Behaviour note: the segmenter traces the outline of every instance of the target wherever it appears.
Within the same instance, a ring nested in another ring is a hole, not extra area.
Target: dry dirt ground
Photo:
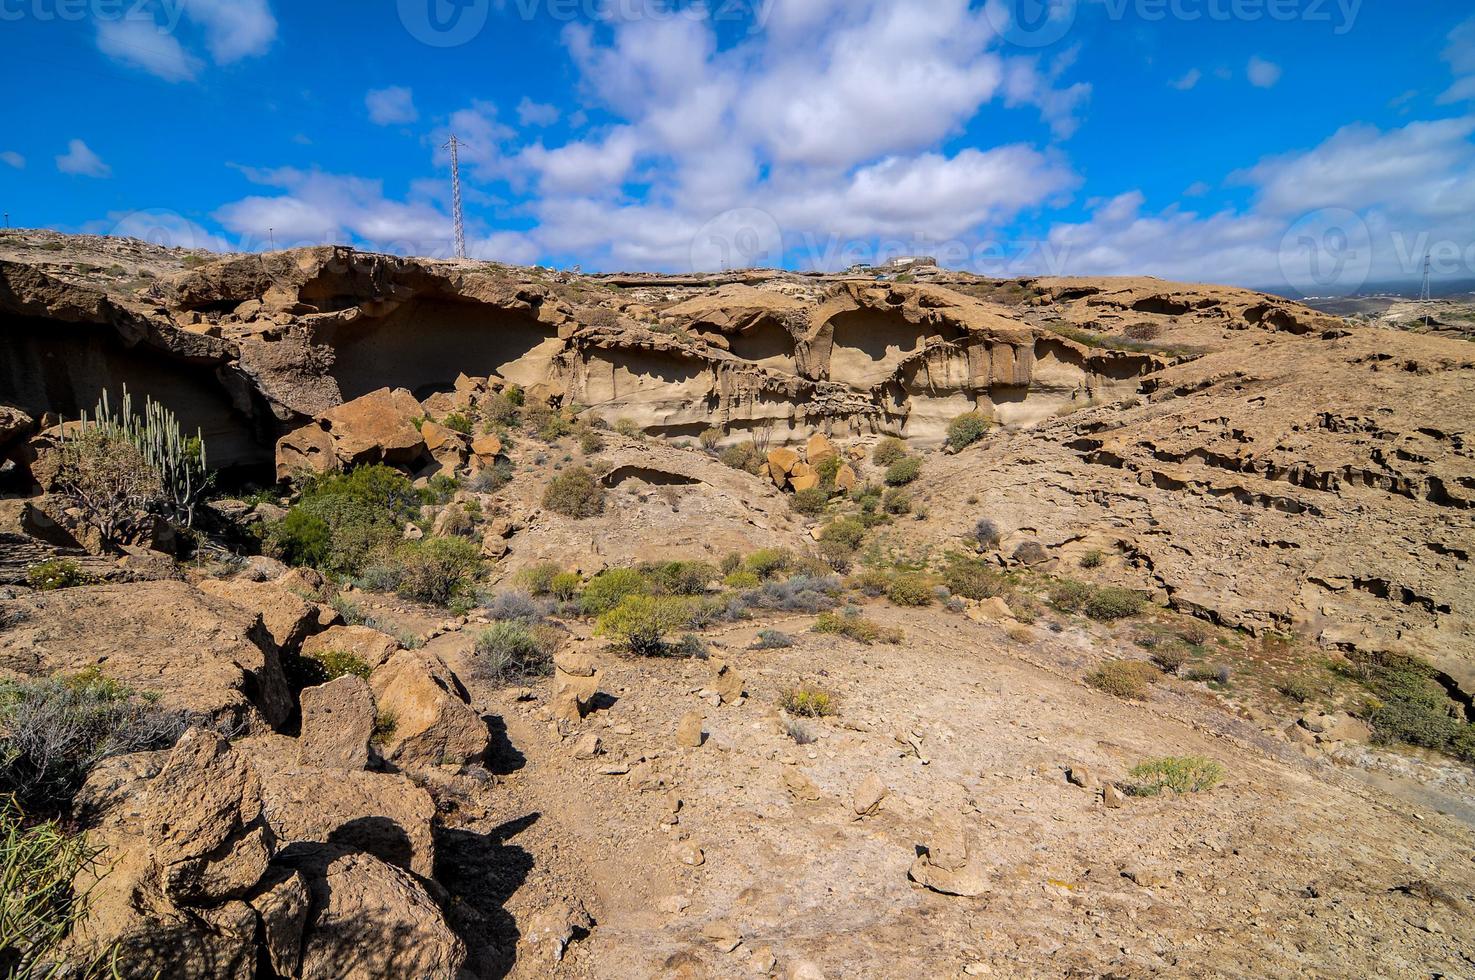
[[[1103,657],[1098,631],[1079,622],[1039,623],[1026,635],[936,609],[902,610],[877,603],[867,615],[907,631],[902,646],[870,646],[810,632],[813,616],[757,621],[706,634],[713,658],[725,658],[746,677],[747,699],[718,708],[699,696],[712,680],[707,661],[603,655],[602,708],[563,735],[548,714],[549,680],[527,691],[472,689],[478,704],[500,720],[494,784],[441,843],[438,873],[469,923],[474,968],[482,976],[603,978],[768,976],[807,976],[884,978],[966,976],[1475,977],[1475,837],[1469,824],[1370,787],[1358,772],[1305,756],[1181,681],[1163,682],[1144,704],[1123,701],[1086,687],[1079,679]],[[1142,759],[1197,754],[1221,762],[1227,778],[1210,793],[1130,799],[1119,810],[1105,807],[1101,790],[1073,786],[1065,770],[1083,764],[1100,780],[1121,781]],[[945,897],[907,880],[918,845],[936,846],[961,833],[985,868],[989,891],[977,898]],[[838,696],[838,715],[806,723],[818,740],[804,747],[784,735],[774,706],[784,688],[814,683]],[[561,963],[530,943],[530,923],[560,901],[582,901],[596,924],[578,936]],[[851,791],[873,773],[890,791],[874,814],[857,817]],[[702,711],[708,736],[701,748],[680,748],[674,735],[683,714]],[[762,626],[779,628],[796,640],[788,650],[748,649]],[[704,864],[689,867],[678,856],[690,844],[702,849]],[[601,741],[599,755],[581,759],[592,733]]]

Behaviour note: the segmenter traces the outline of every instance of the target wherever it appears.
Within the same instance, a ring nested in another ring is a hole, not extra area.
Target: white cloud
[[[16,169],[24,169],[26,165],[26,158],[20,153],[13,151],[0,152],[0,161]]]
[[[618,126],[601,141],[576,141],[550,151],[538,143],[523,150],[517,161],[538,173],[540,188],[544,193],[592,194],[605,190],[617,191],[632,167],[639,143],[632,129]]]
[[[365,101],[371,121],[378,125],[392,125],[412,123],[418,119],[418,112],[414,106],[412,90],[405,87],[391,86],[381,89],[370,90],[366,95]]]
[[[204,63],[186,51],[175,36],[151,19],[98,19],[96,43],[102,53],[124,64],[144,70],[166,81],[175,82],[195,79]]]
[[[1182,76],[1170,82],[1170,86],[1181,91],[1186,91],[1195,88],[1202,78],[1202,73],[1200,69],[1196,68],[1192,68]]]
[[[1456,79],[1453,85],[1440,96],[1438,101],[1443,104],[1475,100],[1475,18],[1471,18],[1457,26],[1450,34],[1443,55]]]
[[[215,64],[224,65],[267,52],[275,39],[278,26],[267,0],[176,0],[173,4],[129,3],[121,5],[121,14],[94,17],[97,46],[101,52],[119,62],[140,69],[170,82],[194,80],[206,63],[181,42],[185,20],[196,29],[192,33],[196,47],[202,42]]]
[[[485,237],[468,241],[467,246],[468,257],[517,265],[528,265],[536,263],[540,257],[540,247],[526,234],[519,232],[497,232]]]
[[[61,173],[99,178],[109,177],[112,169],[80,139],[71,139],[68,145],[68,152],[55,158],[57,168]]]
[[[547,127],[555,124],[560,119],[561,113],[557,106],[550,104],[538,103],[527,97],[523,97],[516,108],[520,125],[527,126]]]
[[[1183,193],[1185,197],[1201,197],[1207,194],[1213,188],[1208,183],[1201,181],[1196,181],[1187,187]]]
[[[206,43],[216,64],[229,64],[251,56],[260,56],[268,50],[276,37],[278,25],[267,0],[183,0],[183,9],[186,16],[204,30]]]
[[[1282,75],[1282,70],[1279,65],[1256,56],[1251,56],[1247,68],[1247,77],[1252,85],[1259,88],[1270,88],[1277,84]]]

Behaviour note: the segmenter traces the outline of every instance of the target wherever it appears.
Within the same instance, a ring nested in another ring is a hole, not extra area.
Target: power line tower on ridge
[[[1424,324],[1427,331],[1431,321],[1431,311],[1430,306],[1432,302],[1431,287],[1431,261],[1430,254],[1426,253],[1424,265],[1420,301],[1424,309]]]
[[[465,144],[453,132],[445,146],[449,148],[452,177],[452,201],[454,228],[455,251],[457,259],[465,261],[466,257],[464,225],[461,186],[459,171],[459,148]]]

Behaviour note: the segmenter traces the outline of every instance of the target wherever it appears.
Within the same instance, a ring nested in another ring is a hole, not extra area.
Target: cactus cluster
[[[175,414],[151,398],[146,398],[142,415],[134,414],[131,396],[125,384],[123,388],[121,410],[115,413],[110,403],[108,390],[104,389],[90,420],[85,410],[80,416],[81,428],[94,427],[106,437],[125,440],[137,447],[146,462],[157,474],[163,491],[164,502],[174,522],[192,528],[197,504],[204,492],[213,481],[213,476],[208,469],[202,433],[198,429],[194,436],[184,435]]]

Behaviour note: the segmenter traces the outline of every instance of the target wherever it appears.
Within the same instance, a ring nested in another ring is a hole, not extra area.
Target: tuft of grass
[[[897,646],[904,641],[904,634],[898,629],[880,626],[863,617],[858,610],[851,609],[838,613],[824,613],[819,616],[812,630],[817,633],[842,636],[865,645],[881,642]]]
[[[478,635],[475,642],[475,671],[478,677],[498,685],[522,684],[533,678],[552,675],[553,669],[553,654],[557,644],[556,636],[551,630],[520,620],[509,620],[496,623]]]
[[[544,507],[558,514],[575,519],[586,519],[603,514],[605,505],[605,489],[587,468],[575,467],[556,475],[546,488],[543,500]]]
[[[85,835],[68,833],[56,822],[31,823],[12,797],[0,797],[0,965],[6,977],[28,980],[59,976],[63,962],[62,945],[74,926],[86,918],[87,896],[74,890],[73,883],[83,871],[94,866],[103,849],[89,843]],[[67,974],[82,977],[106,977],[111,951],[103,951],[91,963],[69,962]]]
[[[884,479],[888,486],[895,487],[904,486],[914,482],[920,477],[922,469],[922,460],[915,456],[907,456],[888,467],[884,475]]]
[[[780,631],[772,629],[765,629],[758,632],[757,640],[753,645],[752,649],[759,650],[782,649],[794,646],[794,640]]]
[[[1086,677],[1086,683],[1099,690],[1117,697],[1132,700],[1144,700],[1153,684],[1157,682],[1157,673],[1147,664],[1137,661],[1113,660],[1107,662]]]
[[[961,450],[981,440],[991,427],[991,421],[979,412],[975,411],[962,414],[952,419],[947,429],[946,444],[954,450]]]
[[[1099,549],[1093,549],[1084,554],[1080,560],[1080,567],[1084,569],[1089,570],[1100,568],[1105,562],[1105,554]]]
[[[1134,767],[1128,775],[1133,781],[1130,790],[1136,796],[1155,796],[1167,791],[1177,794],[1195,793],[1209,790],[1220,783],[1225,775],[1220,763],[1201,757],[1165,757],[1146,761]]]
[[[393,710],[384,709],[377,712],[369,743],[377,748],[382,748],[391,742],[397,730],[398,722],[397,714]]]
[[[836,700],[831,694],[817,687],[808,684],[784,690],[779,697],[779,706],[791,716],[806,718],[820,718],[832,716],[837,713],[838,708]]]
[[[26,570],[25,580],[28,587],[37,591],[54,591],[72,588],[88,584],[89,580],[77,562],[69,559],[53,559],[36,564]]]

